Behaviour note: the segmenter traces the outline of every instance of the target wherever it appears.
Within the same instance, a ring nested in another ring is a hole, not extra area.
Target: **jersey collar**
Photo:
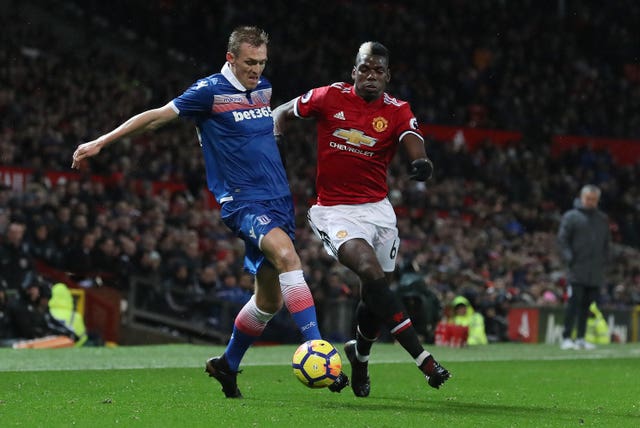
[[[359,100],[360,103],[369,108],[377,108],[381,105],[384,104],[384,99],[386,95],[386,91],[378,98],[377,99],[370,102],[365,101],[363,98],[356,94],[355,85],[351,85],[351,91],[350,91],[352,96]]]
[[[239,91],[244,92],[248,91],[239,81],[236,77],[231,69],[229,62],[226,62],[223,66],[221,70],[221,74]]]

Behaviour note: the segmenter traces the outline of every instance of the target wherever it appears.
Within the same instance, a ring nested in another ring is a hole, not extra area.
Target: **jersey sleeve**
[[[412,133],[416,135],[423,140],[424,140],[423,134],[419,128],[418,122],[410,107],[409,103],[403,103],[401,107],[398,112],[396,124],[397,124],[396,130],[396,134],[398,137],[398,141],[401,141],[404,136],[408,133]]]
[[[214,100],[213,85],[209,80],[205,78],[197,81],[181,95],[173,99],[173,105],[179,115],[185,117],[194,117],[210,113],[212,109]]]
[[[300,118],[308,118],[318,116],[322,110],[322,107],[329,87],[318,87],[310,90],[306,93],[298,97],[294,105],[294,114]]]

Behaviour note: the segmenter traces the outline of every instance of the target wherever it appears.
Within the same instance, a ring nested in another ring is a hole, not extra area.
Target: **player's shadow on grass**
[[[502,418],[506,415],[510,415],[515,419],[535,420],[542,417],[552,420],[565,420],[573,418],[578,421],[594,416],[601,417],[608,415],[614,417],[629,417],[633,415],[612,412],[599,408],[590,411],[578,410],[569,407],[529,405],[514,405],[494,403],[485,403],[454,401],[450,400],[440,401],[436,400],[432,401],[419,400],[398,402],[394,397],[369,397],[365,399],[358,399],[354,402],[340,402],[341,409],[350,408],[355,411],[366,411],[379,412],[380,410],[397,411],[401,410],[407,414],[423,415],[427,412],[436,412],[441,415],[449,412],[453,418],[463,412],[468,416],[488,417],[494,415]],[[328,410],[335,407],[335,403],[327,402],[326,406]]]
[[[577,421],[581,421],[587,418],[604,418],[609,417],[616,418],[632,418],[632,420],[637,421],[637,415],[632,412],[619,412],[607,410],[604,406],[595,406],[590,410],[575,408],[568,406],[543,406],[532,404],[524,406],[516,405],[508,405],[502,404],[453,401],[445,401],[439,403],[440,409],[450,408],[452,414],[463,411],[468,413],[473,411],[479,416],[487,416],[492,414],[501,415],[512,415],[514,418],[523,416],[531,420],[538,419],[542,417],[548,419],[565,420],[572,418]]]

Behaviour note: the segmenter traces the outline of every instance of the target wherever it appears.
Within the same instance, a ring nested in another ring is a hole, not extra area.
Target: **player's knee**
[[[368,283],[375,282],[376,278],[379,278],[381,274],[385,274],[377,263],[373,264],[363,265],[362,269],[357,273],[359,277],[363,283]]]
[[[279,273],[300,269],[301,265],[300,259],[296,251],[293,243],[290,237],[281,228],[274,228],[262,239],[260,248],[266,257]]]
[[[368,245],[349,245],[351,241],[340,247],[339,256],[339,261],[343,264],[351,269],[356,273],[363,283],[370,283],[383,276],[384,272],[375,254]]]
[[[273,262],[278,272],[282,273],[291,271],[301,269],[301,264],[300,259],[298,255],[293,247],[289,248],[284,248],[276,252],[276,256]]]

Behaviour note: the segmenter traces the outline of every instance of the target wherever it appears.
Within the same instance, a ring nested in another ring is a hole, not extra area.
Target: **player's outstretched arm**
[[[296,118],[294,111],[294,105],[297,98],[295,98],[279,106],[273,110],[272,115],[274,123],[274,135],[278,136],[284,134],[286,130],[286,123],[291,120]]]
[[[178,114],[173,108],[171,102],[160,108],[148,110],[132,117],[113,130],[92,141],[85,143],[79,145],[73,153],[72,168],[80,169],[80,162],[85,159],[96,155],[108,144],[124,137],[154,130],[177,118]]]

